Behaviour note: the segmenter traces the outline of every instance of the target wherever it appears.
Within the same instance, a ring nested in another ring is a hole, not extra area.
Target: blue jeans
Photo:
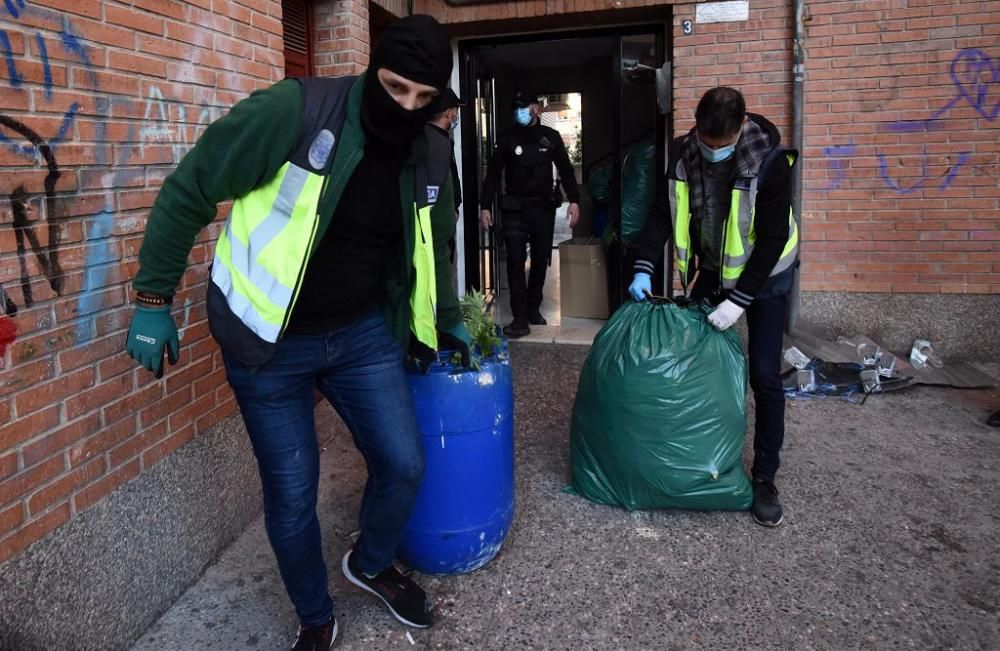
[[[320,336],[289,335],[281,340],[274,358],[261,367],[249,368],[224,354],[229,383],[233,388],[257,458],[262,485],[266,529],[285,587],[303,625],[312,626],[325,623],[333,613],[316,512],[319,472],[319,452],[314,419],[314,389],[318,388],[344,420],[367,464],[368,476],[361,507],[357,560],[362,571],[372,576],[392,564],[400,537],[424,474],[422,444],[403,367],[403,352],[378,311],[373,311],[355,322]]]

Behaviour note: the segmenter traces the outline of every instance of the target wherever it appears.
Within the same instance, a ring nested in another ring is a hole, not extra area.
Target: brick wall
[[[1000,4],[994,1],[946,0],[807,0],[806,132],[803,156],[804,204],[803,288],[807,290],[910,293],[1000,293]],[[695,4],[673,4],[675,127],[680,134],[692,126],[694,108],[702,92],[716,85],[733,85],[745,91],[749,108],[776,122],[786,142],[791,139],[791,43],[793,24],[791,3],[783,0],[750,0],[749,21],[705,24],[695,22]],[[669,2],[512,2],[453,7],[440,0],[416,0],[416,10],[437,16],[459,34],[490,35],[492,25],[521,32],[582,23],[551,20],[603,10],[599,28],[616,22],[616,11]],[[694,22],[692,34],[682,33],[685,19]]]
[[[805,250],[807,288],[829,290],[952,293],[1000,293],[1000,54],[1000,2],[887,0],[879,2],[809,2],[805,204],[808,245]]]
[[[3,562],[236,410],[215,345],[208,332],[203,301],[207,268],[219,229],[218,221],[198,237],[173,312],[182,332],[181,358],[160,381],[140,368],[122,352],[129,319],[129,288],[148,212],[160,184],[208,124],[246,94],[283,77],[280,0],[6,0],[0,7],[0,223],[0,551]]]
[[[360,74],[367,66],[370,51],[369,28],[369,2],[362,0],[320,0],[313,5],[314,43],[314,71],[317,76],[339,76]]]

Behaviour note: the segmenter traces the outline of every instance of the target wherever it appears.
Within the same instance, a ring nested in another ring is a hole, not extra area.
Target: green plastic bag
[[[716,332],[707,321],[708,308],[646,302],[624,304],[598,334],[582,371],[572,417],[570,446],[572,484],[570,490],[598,503],[621,506],[629,510],[668,508],[707,510],[747,510],[750,506],[753,492],[741,462],[746,428],[747,367],[741,343],[736,331]]]
[[[609,204],[611,203],[611,184],[614,159],[610,157],[596,165],[590,170],[587,183],[587,189],[589,194],[594,201]]]
[[[643,231],[651,208],[655,199],[656,185],[655,170],[656,152],[651,136],[634,143],[629,149],[624,164],[622,198],[622,240],[628,244]]]

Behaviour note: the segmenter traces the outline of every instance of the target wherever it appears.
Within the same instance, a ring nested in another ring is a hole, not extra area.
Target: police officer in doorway
[[[579,219],[579,192],[573,168],[560,134],[556,130],[540,125],[541,105],[537,96],[518,91],[511,105],[517,126],[501,135],[489,164],[481,195],[481,226],[488,229],[494,224],[491,208],[500,186],[500,174],[504,173],[505,188],[500,203],[503,214],[502,232],[507,252],[507,263],[513,321],[502,330],[512,339],[530,334],[530,325],[546,325],[540,309],[547,265],[550,260],[556,208],[563,202],[553,176],[553,162],[558,169],[559,177],[570,203],[566,217],[573,228]],[[530,277],[525,281],[525,266],[529,241],[531,254]]]

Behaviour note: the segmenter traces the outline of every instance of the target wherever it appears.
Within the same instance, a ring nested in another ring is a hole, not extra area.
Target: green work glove
[[[459,322],[457,325],[446,331],[441,332],[439,338],[439,345],[444,348],[453,349],[461,354],[462,358],[462,366],[467,369],[473,367],[471,352],[472,344],[472,338],[463,322]]]
[[[179,344],[178,331],[169,306],[153,307],[137,305],[129,330],[126,345],[126,350],[130,356],[146,369],[154,373],[157,378],[161,378],[163,374],[163,356],[165,350],[171,364],[176,364],[179,356]]]

